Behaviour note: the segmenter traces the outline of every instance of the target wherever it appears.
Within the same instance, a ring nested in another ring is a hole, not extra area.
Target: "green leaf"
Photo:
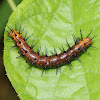
[[[91,54],[91,56],[85,53],[84,53],[79,57],[82,62],[81,64],[78,60],[75,60],[71,62],[72,66],[72,70],[69,69],[68,65],[62,66],[61,69],[61,74],[59,70],[57,76],[56,73],[56,69],[50,69],[46,71],[46,75],[41,76],[42,70],[34,67],[34,66],[30,69],[26,70],[29,64],[25,62],[25,58],[22,57],[18,59],[15,57],[19,56],[17,48],[11,48],[14,44],[15,43],[11,40],[7,40],[9,39],[8,34],[9,33],[5,32],[4,37],[4,62],[7,74],[8,77],[19,96],[21,100],[86,100],[100,100],[100,51],[99,53],[100,49],[99,50],[100,44],[100,10],[100,1],[98,0],[80,0],[82,1],[76,0],[24,0],[11,15],[8,22],[8,26],[14,29],[15,29],[15,22],[17,26],[17,30],[19,31],[20,25],[21,23],[21,31],[24,27],[24,31],[22,34],[24,38],[26,31],[28,32],[27,37],[33,34],[27,42],[30,46],[32,42],[35,39],[34,45],[38,40],[38,42],[35,48],[34,47],[34,51],[38,50],[39,46],[41,46],[41,54],[46,52],[45,51],[45,47],[47,47],[48,51],[48,55],[51,55],[50,51],[53,51],[53,45],[56,49],[58,54],[59,53],[60,53],[59,47],[64,47],[67,51],[68,47],[67,48],[65,44],[66,44],[66,37],[71,47],[74,43],[72,36],[74,32],[76,37],[80,37],[80,28],[82,31],[84,39],[92,29],[93,31],[90,36],[91,38],[96,35],[98,35],[97,37],[93,39],[93,46],[98,47],[95,49],[89,47],[87,51]],[[11,30],[7,27],[6,26],[6,30],[10,31]]]

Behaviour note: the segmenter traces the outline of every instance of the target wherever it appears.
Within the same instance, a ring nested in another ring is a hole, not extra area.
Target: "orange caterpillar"
[[[91,40],[89,36],[91,33],[90,31],[89,35],[84,39],[83,40],[82,34],[80,29],[81,39],[79,38],[76,39],[75,35],[74,38],[73,36],[75,43],[71,48],[70,46],[67,41],[66,41],[69,48],[67,48],[69,49],[65,51],[63,48],[63,51],[59,54],[57,54],[57,53],[50,56],[46,55],[48,54],[42,56],[38,53],[40,52],[37,52],[33,51],[32,47],[28,45],[25,38],[23,38],[21,33],[14,29],[10,29],[9,27],[10,31],[8,35],[9,36],[10,36],[15,43],[15,47],[17,47],[19,49],[20,55],[25,57],[27,61],[27,63],[28,61],[30,65],[28,66],[32,67],[32,65],[34,65],[39,68],[42,68],[44,70],[48,68],[58,68],[56,69],[60,68],[60,66],[68,64],[70,67],[70,62],[75,59],[78,59],[80,61],[78,57],[81,53],[82,55],[82,52],[87,52],[86,50],[92,43],[92,39],[96,36],[94,36]],[[71,67],[70,68],[71,70]]]

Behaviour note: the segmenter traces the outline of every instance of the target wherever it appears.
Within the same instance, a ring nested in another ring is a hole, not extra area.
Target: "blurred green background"
[[[23,1],[21,0],[0,0],[0,100],[19,100],[19,99],[9,80],[6,75],[6,74],[3,62],[3,54],[4,44],[3,40],[4,42],[3,38],[4,34],[3,36],[5,28],[5,27],[9,19],[9,17],[12,13],[14,10],[18,5],[19,4]]]

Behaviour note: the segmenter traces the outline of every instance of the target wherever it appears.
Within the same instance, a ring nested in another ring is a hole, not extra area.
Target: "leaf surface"
[[[59,47],[64,47],[67,51],[66,42],[66,37],[71,47],[74,43],[74,39],[73,41],[72,35],[75,34],[76,37],[80,37],[80,30],[81,28],[82,32],[84,38],[88,35],[92,28],[93,31],[90,36],[91,38],[96,35],[98,35],[97,37],[93,39],[93,46],[97,47],[98,48],[94,49],[90,47],[86,50],[91,54],[91,56],[85,53],[84,53],[79,57],[82,62],[81,64],[78,60],[75,60],[71,62],[72,66],[71,71],[68,66],[69,65],[62,66],[61,69],[61,74],[59,70],[56,76],[56,69],[50,69],[46,71],[46,75],[41,76],[42,70],[34,67],[34,66],[30,69],[26,70],[29,64],[25,62],[25,58],[21,57],[23,58],[16,59],[17,56],[19,56],[18,52],[18,48],[9,48],[15,44],[12,40],[7,40],[9,39],[8,34],[9,33],[5,32],[4,39],[4,62],[7,74],[8,77],[19,96],[21,100],[86,100],[95,100],[100,100],[100,55],[100,48],[99,50],[100,44],[100,31],[100,1],[98,0],[81,0],[79,3],[79,0],[24,0],[11,15],[8,22],[8,26],[13,29],[15,29],[15,23],[18,31],[19,31],[21,24],[21,31],[22,31],[24,27],[24,31],[22,34],[24,38],[25,35],[27,31],[27,37],[33,34],[27,41],[27,42],[30,46],[32,42],[35,39],[34,45],[38,40],[38,42],[34,49],[32,50],[37,51],[41,45],[41,54],[46,52],[45,51],[45,47],[46,47],[48,51],[48,55],[51,55],[50,51],[54,50],[53,45],[56,49],[58,54],[59,53],[60,53]],[[6,27],[6,30],[10,31],[8,27]]]

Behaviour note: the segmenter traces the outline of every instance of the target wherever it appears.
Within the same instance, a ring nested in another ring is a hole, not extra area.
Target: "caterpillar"
[[[26,41],[28,38],[25,39],[20,32],[20,31],[15,30],[17,29],[11,29],[8,25],[8,27],[10,30],[10,32],[6,31],[10,34],[7,35],[12,38],[11,39],[15,42],[15,46],[13,47],[17,47],[19,50],[20,56],[24,56],[26,60],[29,64],[28,68],[31,68],[33,64],[34,65],[37,67],[42,69],[43,71],[47,69],[51,69],[56,68],[58,71],[58,67],[59,68],[63,65],[64,65],[68,64],[71,70],[71,61],[77,59],[80,61],[81,61],[78,57],[83,53],[81,52],[85,52],[89,54],[86,50],[87,48],[91,46],[91,47],[94,47],[90,45],[92,44],[92,40],[95,36],[92,38],[89,37],[90,33],[91,35],[92,29],[91,31],[86,38],[83,39],[82,33],[80,29],[81,38],[76,38],[74,34],[73,37],[75,44],[71,47],[67,41],[67,38],[66,40],[68,48],[68,50],[64,50],[64,47],[62,51],[62,52],[58,54],[57,55],[56,50],[54,47],[55,54],[53,54],[50,56],[49,56],[46,54],[41,56],[39,51],[37,52],[33,51],[33,46],[29,46]],[[57,75],[57,70],[56,73]]]

